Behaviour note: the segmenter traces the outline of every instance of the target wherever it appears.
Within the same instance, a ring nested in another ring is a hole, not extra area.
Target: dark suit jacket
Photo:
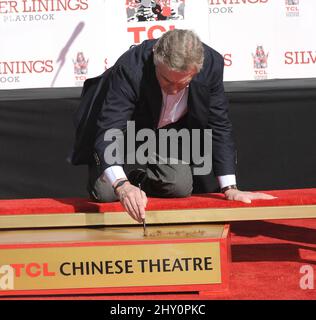
[[[140,44],[130,49],[122,55],[112,67],[99,77],[87,80],[84,85],[81,103],[75,117],[76,131],[76,139],[71,159],[72,164],[86,164],[93,160],[93,154],[104,170],[109,166],[104,159],[104,150],[110,144],[103,139],[105,131],[111,128],[126,130],[126,120],[135,120],[136,129],[147,128],[157,129],[162,102],[162,93],[155,74],[152,48],[156,40],[147,40]],[[210,47],[204,45],[205,58],[202,70],[191,80],[189,87],[187,125],[189,129],[212,129],[212,140],[213,168],[215,176],[230,174],[235,174],[235,150],[232,135],[232,127],[228,117],[228,102],[224,94],[223,79],[223,70],[224,62],[222,56]]]

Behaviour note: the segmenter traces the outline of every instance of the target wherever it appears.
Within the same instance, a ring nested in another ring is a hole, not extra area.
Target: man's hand
[[[148,201],[145,192],[140,189],[141,188],[136,187],[128,182],[126,182],[121,186],[116,189],[116,193],[121,203],[124,207],[129,215],[140,224],[145,217],[145,209]]]
[[[275,197],[267,194],[261,193],[257,193],[241,191],[237,189],[229,189],[224,193],[227,200],[231,200],[240,201],[246,203],[251,203],[253,199],[254,200],[260,199],[269,200],[277,198]]]

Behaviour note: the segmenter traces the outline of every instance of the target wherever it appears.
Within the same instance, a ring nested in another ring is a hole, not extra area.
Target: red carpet
[[[199,208],[227,208],[250,207],[254,206],[258,207],[271,206],[302,205],[316,205],[316,188],[308,189],[263,191],[278,198],[271,200],[256,200],[249,204],[233,201],[229,201],[225,200],[222,194],[209,194],[195,195],[188,198],[169,199],[155,198],[151,198],[146,209],[149,210],[163,210]],[[118,202],[110,203],[99,203],[91,202],[86,199],[78,198],[68,199],[56,199],[45,198],[41,199],[4,200],[0,200],[0,215],[21,214],[29,214],[36,213],[36,214],[55,213],[98,212],[114,212],[123,211],[122,205]]]
[[[314,280],[314,290],[304,290],[300,288],[300,280],[303,274],[300,274],[300,268],[304,265],[312,266],[316,273],[316,219],[303,219],[301,220],[283,220],[244,222],[235,222],[231,224],[232,232],[232,258],[233,262],[232,266],[231,291],[227,298],[232,299],[316,299],[316,283]]]
[[[300,279],[304,275],[300,273],[300,268],[307,265],[311,267],[316,277],[316,219],[303,219],[299,220],[283,220],[236,222],[231,223],[232,258],[231,279],[230,291],[224,294],[214,294],[203,299],[297,299],[304,300],[309,299],[316,300],[316,281],[315,276],[313,282],[314,288],[304,290],[300,288]],[[119,204],[100,204],[90,203],[80,200],[74,204],[69,200],[36,199],[38,200],[8,200],[0,201],[1,214],[27,214],[33,212],[60,212],[59,208],[64,212],[88,211],[96,208],[100,211],[108,210],[113,211],[121,209]],[[148,209],[158,209],[166,208],[171,209],[177,206],[201,208],[212,205],[216,207],[230,206],[234,207],[249,206],[241,203],[224,201],[220,195],[213,195],[192,196],[193,199],[152,199]],[[273,205],[285,205],[316,204],[316,189],[306,189],[304,190],[272,191],[266,192],[280,197],[273,201]],[[193,294],[183,294],[116,296],[104,296],[100,295],[88,296],[74,296],[35,298],[36,299],[142,299],[152,300],[157,299],[180,300],[193,299],[201,299],[198,295]],[[252,205],[261,206],[272,205],[272,201],[255,201]]]

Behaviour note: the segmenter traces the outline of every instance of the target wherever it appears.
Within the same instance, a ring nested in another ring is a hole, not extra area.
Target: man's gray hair
[[[203,45],[200,39],[193,31],[189,30],[174,29],[163,34],[161,38],[157,42],[154,46],[154,61],[155,65],[160,63],[165,64],[168,68],[172,70],[181,72],[190,70],[192,67],[196,68],[196,71],[199,72],[203,66],[204,56],[204,50]]]

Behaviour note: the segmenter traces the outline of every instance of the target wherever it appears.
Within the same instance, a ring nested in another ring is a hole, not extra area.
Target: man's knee
[[[117,198],[115,194],[111,185],[107,182],[102,179],[102,175],[98,167],[89,167],[89,176],[87,188],[89,194],[91,199],[92,200],[96,202],[113,202],[117,200]]]
[[[185,184],[177,183],[178,182],[174,183],[173,188],[172,196],[176,198],[188,197],[191,196],[193,189],[193,184],[187,183]]]
[[[160,181],[160,189],[163,197],[173,197],[178,198],[187,197],[191,195],[193,190],[193,179],[191,170],[189,165],[176,165],[172,167],[172,171],[168,170],[169,174],[164,176],[164,178]]]
[[[112,189],[111,187],[111,189],[106,186],[105,187],[99,184],[95,184],[93,187],[89,186],[88,185],[88,190],[91,200],[95,201],[96,202],[100,202],[105,203],[117,201],[117,198]]]
[[[189,166],[185,166],[181,168],[182,169],[176,171],[176,177],[173,183],[173,196],[176,197],[187,197],[191,195],[193,190],[193,179],[190,167]]]

